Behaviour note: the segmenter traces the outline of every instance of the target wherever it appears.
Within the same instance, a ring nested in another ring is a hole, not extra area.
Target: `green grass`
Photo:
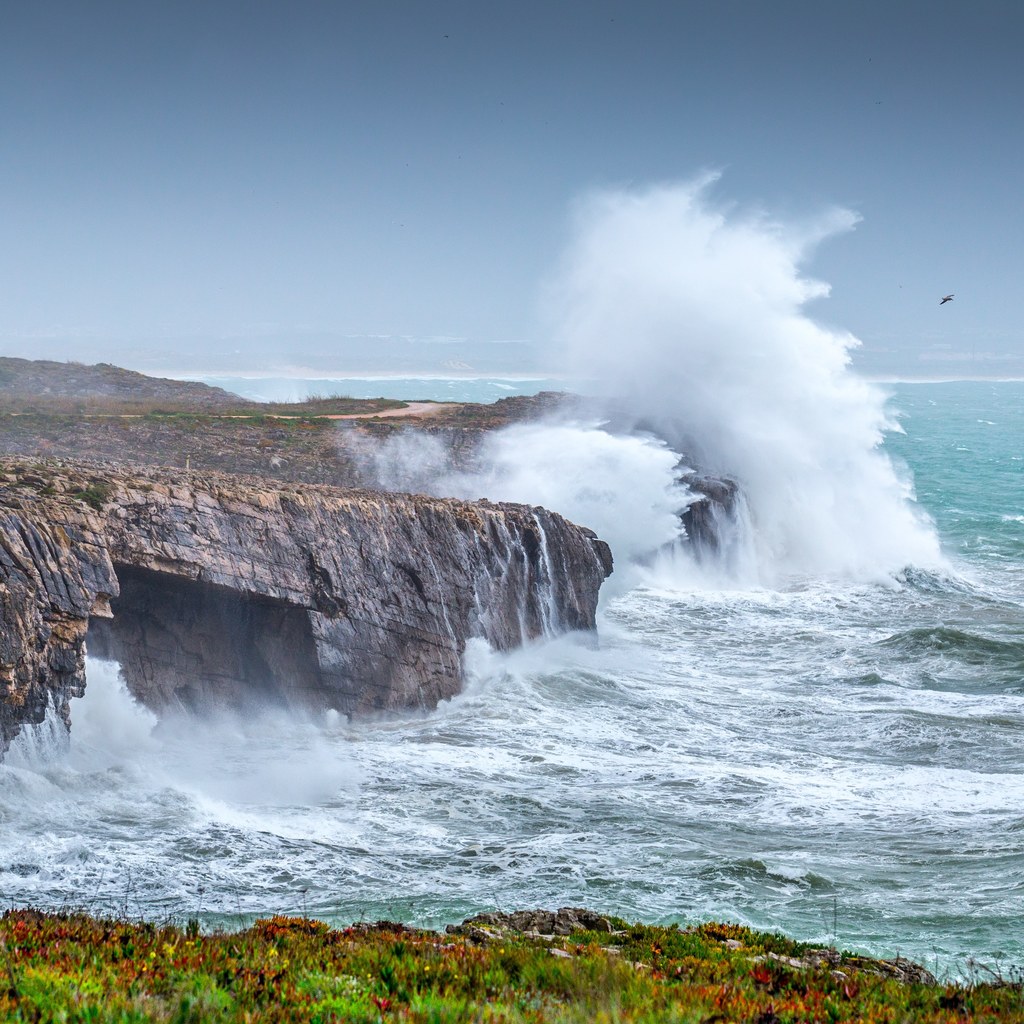
[[[1024,1021],[1024,995],[1019,984],[908,984],[868,972],[873,962],[854,957],[833,965],[793,967],[766,955],[801,958],[808,948],[779,935],[767,935],[736,926],[708,924],[686,929],[615,923],[615,934],[582,932],[550,942],[509,934],[486,937],[428,932],[386,923],[335,930],[318,921],[279,917],[263,920],[244,931],[203,935],[193,922],[184,928],[24,910],[7,912],[0,921],[0,1020],[81,1022],[294,1021],[335,1022],[560,1022],[747,1021],[763,1023],[808,1021],[925,1022]]]
[[[72,493],[71,497],[81,500],[98,511],[102,509],[105,504],[110,498],[112,487],[109,482],[97,479],[90,482],[83,488]]]

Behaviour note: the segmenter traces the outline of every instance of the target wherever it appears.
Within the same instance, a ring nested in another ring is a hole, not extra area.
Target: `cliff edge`
[[[118,660],[132,695],[152,707],[201,710],[213,704],[243,705],[253,699],[354,713],[403,708],[431,708],[460,690],[466,640],[479,636],[500,650],[546,634],[593,628],[599,587],[611,570],[611,551],[592,532],[542,508],[303,485],[269,485],[263,480],[212,473],[170,473],[156,468],[114,469],[77,463],[0,460],[0,756],[24,724],[41,721],[50,706],[67,722],[70,698],[83,693],[86,636],[92,653]]]

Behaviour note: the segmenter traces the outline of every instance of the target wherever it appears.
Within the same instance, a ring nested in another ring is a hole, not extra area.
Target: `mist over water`
[[[131,699],[114,663],[88,659],[86,697],[73,701],[71,741],[50,721],[19,736],[0,770],[0,820],[11,825],[0,838],[0,876],[4,898],[34,905],[84,907],[99,913],[170,914],[214,909],[224,916],[243,907],[252,914],[290,889],[290,881],[302,877],[321,840],[338,841],[350,828],[336,810],[352,798],[361,775],[344,743],[338,743],[339,716],[306,717],[272,708],[243,717],[226,713],[205,718],[159,717]]]

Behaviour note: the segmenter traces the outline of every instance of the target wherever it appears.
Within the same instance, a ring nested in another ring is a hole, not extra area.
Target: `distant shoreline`
[[[441,374],[428,370],[417,374],[402,374],[384,371],[346,376],[301,376],[291,367],[287,376],[259,374],[253,371],[243,375],[204,375],[198,378],[179,378],[180,382],[196,380],[203,385],[217,387],[256,402],[279,401],[291,402],[325,394],[343,394],[354,398],[389,397],[406,401],[433,401],[490,404],[504,397],[532,395],[547,391],[561,392],[587,390],[586,382],[566,377],[549,377],[532,374],[514,374],[504,373],[491,375],[469,374],[465,371]]]
[[[402,373],[391,371],[362,372],[344,376],[326,376],[321,372],[305,377],[294,367],[281,374],[253,370],[235,375],[206,374],[176,377],[180,381],[196,381],[204,385],[217,387],[255,402],[296,401],[321,394],[336,393],[361,398],[385,396],[397,399],[488,404],[512,395],[535,394],[546,391],[596,395],[604,391],[598,380],[561,374],[545,376],[534,373],[510,373],[482,374],[468,371]],[[1014,377],[961,378],[957,377],[931,378],[906,375],[877,375],[860,379],[885,393],[902,387],[982,385],[1004,387],[1021,384],[1024,378]]]
[[[961,383],[1019,383],[1024,382],[1024,376],[983,376],[961,377],[914,377],[868,376],[863,378],[871,383],[884,384],[938,384]]]
[[[521,382],[550,380],[570,383],[580,378],[560,373],[489,373],[458,371],[444,373],[432,371],[398,372],[394,371],[354,372],[329,374],[319,371],[304,372],[300,370],[291,369],[279,372],[247,371],[220,373],[161,370],[147,370],[146,375],[171,379],[204,382],[229,379],[254,380],[307,380],[311,381],[356,380],[376,381],[397,380],[423,380],[498,381]],[[996,383],[1024,383],[1024,375],[942,376],[938,377],[856,374],[869,383],[888,384]]]
[[[368,381],[387,380],[425,380],[500,381],[520,382],[554,380],[570,381],[575,379],[567,375],[534,373],[513,374],[505,372],[492,374],[460,371],[441,373],[431,371],[417,372],[404,372],[388,371],[327,374],[320,372],[303,372],[290,370],[279,372],[191,373],[176,371],[153,371],[148,375],[155,376],[160,375],[171,379],[199,381],[204,382],[233,379],[252,380],[300,380],[305,381],[364,380]]]

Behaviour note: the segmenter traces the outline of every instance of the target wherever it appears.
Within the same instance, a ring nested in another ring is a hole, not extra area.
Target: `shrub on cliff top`
[[[88,483],[84,489],[74,492],[71,496],[89,505],[98,511],[102,509],[105,503],[109,500],[112,488],[108,481],[94,480]]]

